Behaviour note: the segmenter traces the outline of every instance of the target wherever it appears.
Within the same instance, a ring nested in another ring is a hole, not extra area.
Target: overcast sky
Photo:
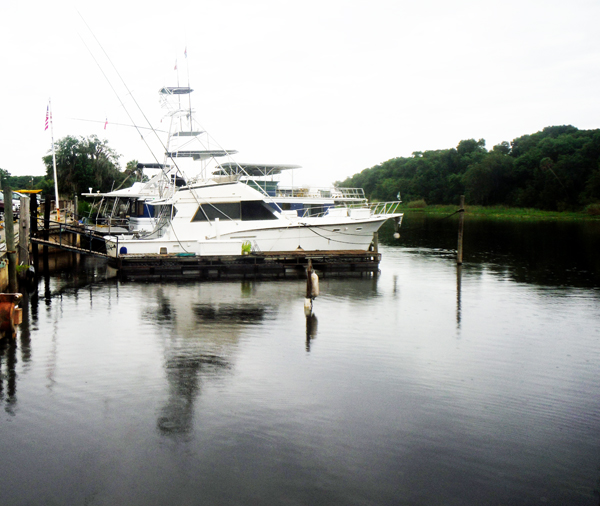
[[[187,84],[188,68],[194,108],[201,124],[224,149],[237,149],[236,161],[301,164],[296,180],[324,184],[343,179],[386,160],[420,151],[452,148],[465,138],[485,139],[487,148],[552,125],[570,124],[582,129],[600,128],[600,3],[596,0],[487,0],[306,0],[299,2],[272,0],[116,1],[30,3],[3,0],[0,13],[3,112],[0,124],[0,167],[15,175],[41,175],[46,171],[41,160],[51,147],[50,131],[43,131],[48,98],[52,100],[55,141],[66,135],[98,135],[120,154],[123,168],[128,160],[151,161],[153,157],[134,129],[116,123],[131,124],[120,100],[139,125],[146,123],[123,82],[150,122],[160,129],[162,116],[157,93],[160,86],[177,84],[176,59],[181,86]],[[108,55],[124,82],[115,73],[103,52]]]

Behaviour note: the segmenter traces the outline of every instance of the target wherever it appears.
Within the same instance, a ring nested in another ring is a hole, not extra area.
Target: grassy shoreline
[[[557,220],[573,220],[600,221],[600,216],[595,216],[582,212],[571,212],[545,211],[537,209],[523,208],[514,208],[502,206],[477,206],[465,205],[465,216],[505,219],[514,219]],[[406,214],[450,215],[458,210],[460,206],[444,205],[430,205],[420,208],[412,208],[407,205],[402,205],[400,210]]]

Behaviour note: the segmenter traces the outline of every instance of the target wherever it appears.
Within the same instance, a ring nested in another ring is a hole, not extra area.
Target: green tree
[[[109,191],[113,188],[119,186],[126,176],[119,168],[118,160],[120,156],[109,146],[106,140],[101,141],[97,136],[93,135],[88,137],[79,137],[67,136],[57,141],[55,146],[56,154],[57,175],[59,192],[64,195],[79,194],[88,192],[90,187],[101,192]],[[53,161],[51,153],[43,157],[43,161],[46,167],[48,180],[53,181]]]

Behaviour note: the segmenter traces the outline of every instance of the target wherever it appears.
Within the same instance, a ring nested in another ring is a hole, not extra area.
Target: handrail
[[[331,206],[326,210],[322,212],[313,214],[308,214],[311,210],[309,207],[298,211],[303,211],[303,213],[298,215],[299,218],[316,217],[322,217],[329,213],[330,210],[343,209],[349,210],[358,209],[368,209],[370,216],[384,216],[402,214],[397,210],[401,204],[401,201],[392,201],[386,202],[369,203],[346,205]]]
[[[86,251],[85,249],[74,246],[70,244],[63,244],[63,233],[77,234],[88,238],[89,242],[89,248],[87,251],[89,254],[106,257],[107,255],[92,249],[95,240],[105,242],[104,236],[94,233],[91,229],[77,227],[69,224],[52,220],[48,220],[49,224],[48,228],[43,227],[38,229],[36,233],[31,238],[36,242],[40,241],[39,236],[46,232],[54,232],[58,231],[58,243],[50,241],[54,245],[59,248],[70,249],[80,251]],[[55,226],[49,226],[53,224]]]

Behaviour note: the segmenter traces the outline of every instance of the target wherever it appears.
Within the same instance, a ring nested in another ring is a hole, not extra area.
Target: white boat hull
[[[151,254],[194,254],[200,256],[242,255],[242,243],[249,242],[254,252],[283,252],[301,249],[306,251],[361,250],[366,251],[372,243],[373,235],[388,218],[383,218],[348,222],[336,222],[320,225],[312,225],[309,220],[285,226],[272,226],[268,228],[247,228],[243,230],[224,231],[218,237],[210,237],[197,240],[179,240],[171,238],[171,233],[160,239],[140,239],[129,236],[110,236],[106,238],[107,253],[111,256],[130,254],[138,255]]]

